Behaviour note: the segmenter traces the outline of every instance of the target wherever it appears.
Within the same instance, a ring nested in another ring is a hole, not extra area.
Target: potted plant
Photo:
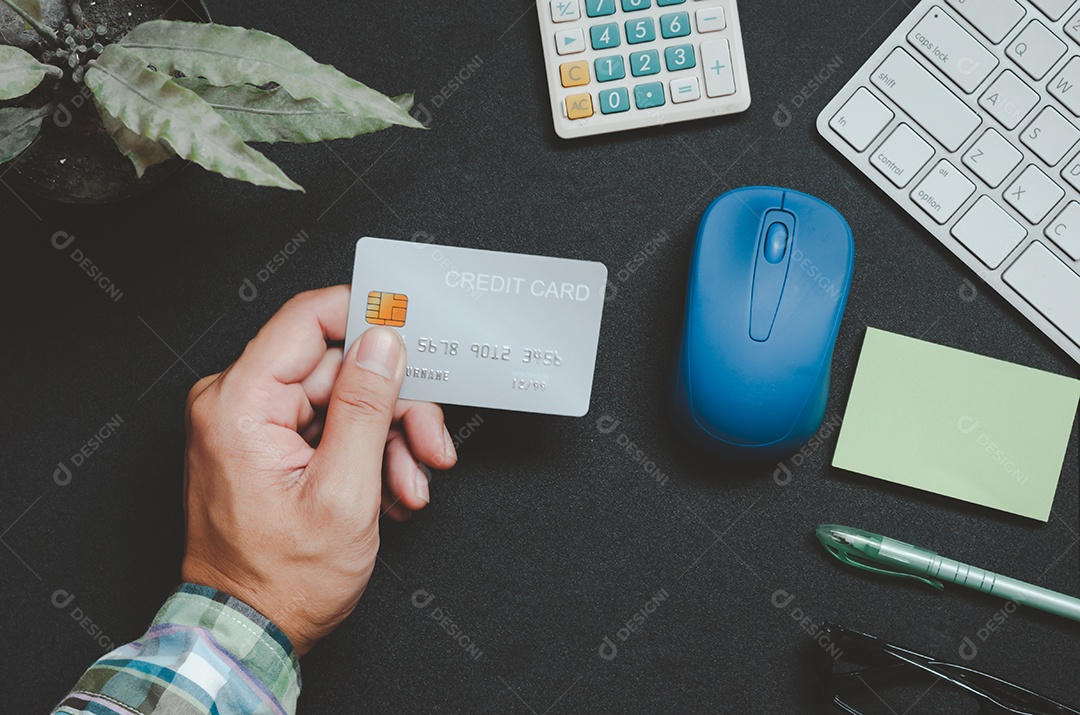
[[[185,159],[220,174],[260,185],[298,190],[302,188],[248,142],[309,142],[351,137],[395,125],[422,127],[409,113],[413,96],[388,97],[315,60],[285,40],[261,31],[212,24],[207,13],[199,17],[152,19],[169,7],[187,8],[186,3],[99,0],[84,9],[77,0],[0,0],[0,37],[10,44],[0,44],[0,178],[16,181],[51,199],[72,202],[102,202],[127,196],[157,182],[183,164],[173,159]]]

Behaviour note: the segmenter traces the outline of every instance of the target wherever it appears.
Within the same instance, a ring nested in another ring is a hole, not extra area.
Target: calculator
[[[567,139],[746,111],[751,100],[736,0],[537,0],[553,118],[557,135]]]

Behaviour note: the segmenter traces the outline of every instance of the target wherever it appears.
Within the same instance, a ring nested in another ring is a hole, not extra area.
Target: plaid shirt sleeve
[[[298,658],[288,638],[280,629],[245,603],[208,587],[184,583],[165,603],[156,616],[149,631],[141,639],[110,652],[93,664],[55,711],[55,715],[293,715],[301,685]]]

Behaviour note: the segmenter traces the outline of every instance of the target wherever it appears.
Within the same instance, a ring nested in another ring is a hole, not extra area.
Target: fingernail
[[[444,448],[443,452],[446,459],[451,461],[456,460],[457,457],[456,452],[451,435],[444,424]]]
[[[396,332],[388,328],[377,327],[368,329],[360,338],[355,361],[358,366],[387,378],[392,378],[397,370],[400,357],[401,341]]]
[[[429,484],[430,474],[425,466],[421,466],[416,473],[415,482],[416,496],[426,503],[430,502]]]

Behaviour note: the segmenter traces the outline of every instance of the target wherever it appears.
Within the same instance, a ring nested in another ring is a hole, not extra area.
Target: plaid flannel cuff
[[[127,714],[209,715],[219,713],[254,715],[290,715],[295,712],[301,684],[298,658],[287,636],[273,623],[245,603],[209,587],[185,583],[164,603],[144,637],[106,654],[87,671],[57,713]]]

